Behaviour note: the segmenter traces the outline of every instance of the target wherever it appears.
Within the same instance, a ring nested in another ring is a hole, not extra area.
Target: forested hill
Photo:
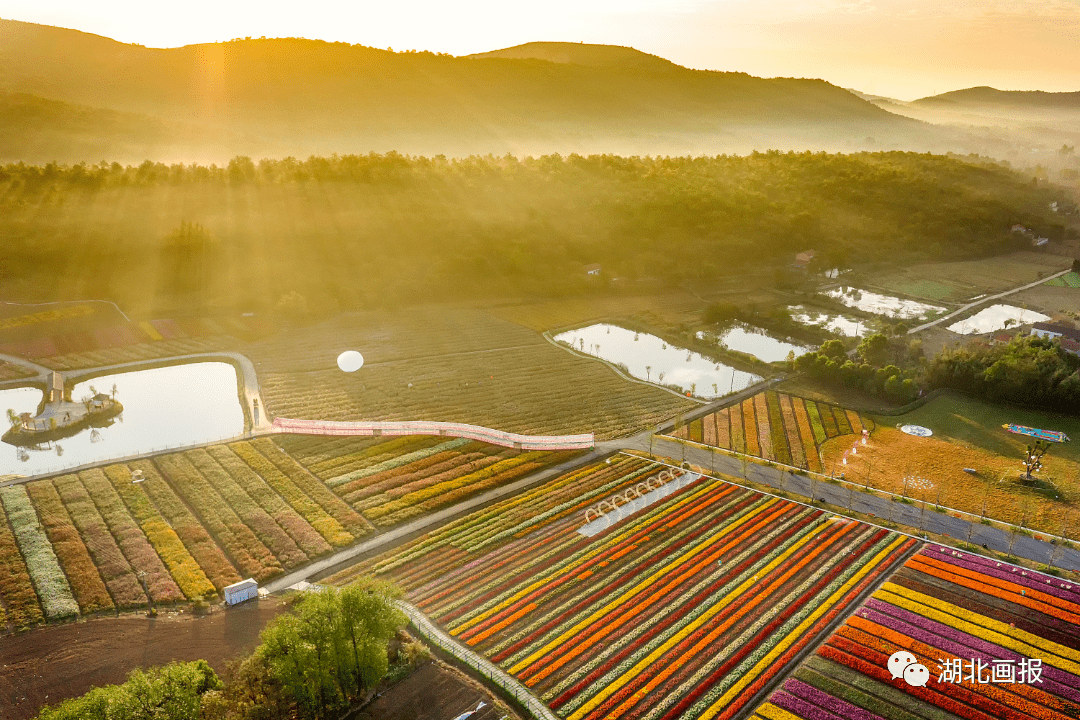
[[[603,156],[469,158],[460,162],[390,154],[255,162],[237,157],[225,167],[106,164],[74,167],[9,165],[0,167],[0,236],[4,244],[0,298],[29,302],[92,297],[117,300],[128,312],[160,317],[215,308],[266,309],[294,290],[314,309],[326,310],[438,300],[571,293],[656,287],[658,283],[694,283],[703,288],[729,274],[757,274],[772,283],[774,268],[790,266],[794,254],[813,247],[827,263],[904,262],[983,256],[1008,249],[1014,222],[1052,234],[1051,191],[1008,169],[925,154],[891,153],[844,155],[769,152],[742,156],[650,158]],[[601,263],[601,279],[586,277],[584,266]]]
[[[355,45],[298,39],[255,39],[154,50],[76,31],[0,19],[0,90],[98,109],[133,113],[175,123],[206,125],[201,148],[155,140],[156,160],[222,162],[236,154],[277,157],[393,150],[433,155],[570,153],[611,152],[623,154],[710,154],[770,148],[856,149],[862,146],[934,149],[934,128],[893,114],[822,80],[753,77],[745,74],[691,70],[629,49],[538,43],[481,57],[454,57],[426,52],[398,52]],[[73,151],[57,146],[57,161],[100,160],[98,150]],[[107,157],[136,162],[145,157],[115,154]],[[67,128],[43,126],[42,133],[62,134]],[[7,155],[6,160],[50,160]],[[128,137],[128,145],[138,145],[139,137]]]
[[[1018,110],[1054,110],[1080,112],[1080,92],[1004,91],[985,86],[981,86],[939,94],[913,101],[915,105],[947,107],[952,106],[960,107],[969,106],[995,106],[1011,108]]]

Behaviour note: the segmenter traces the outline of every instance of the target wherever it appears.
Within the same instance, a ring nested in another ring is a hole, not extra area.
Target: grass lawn
[[[1060,533],[1064,522],[1079,530],[1080,513],[1075,509],[1080,498],[1080,418],[1009,406],[998,406],[959,396],[942,396],[903,416],[874,416],[877,426],[868,444],[842,464],[843,453],[850,449],[850,439],[837,438],[822,445],[826,469],[835,466],[849,478],[863,483],[869,474],[870,487],[903,493],[905,476],[923,477],[927,482],[908,481],[907,495],[979,515],[986,498],[987,516],[1047,532]],[[1001,426],[1007,422],[1060,431],[1078,439],[1076,443],[1052,444],[1036,487],[1021,484],[1022,460],[1027,442],[1025,437],[1006,432]],[[929,427],[935,434],[929,438],[910,437],[896,429],[905,423]],[[977,477],[965,472],[965,467],[978,471]]]

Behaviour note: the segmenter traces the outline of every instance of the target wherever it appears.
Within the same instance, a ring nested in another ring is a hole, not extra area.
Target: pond
[[[710,399],[736,392],[763,380],[760,376],[736,369],[703,356],[695,352],[669,344],[660,338],[646,333],[637,333],[615,325],[598,324],[558,334],[554,339],[575,349],[624,367],[630,375],[643,380],[679,388],[684,392],[692,392],[696,397]]]
[[[728,349],[751,355],[765,362],[776,362],[786,360],[792,351],[797,357],[808,352],[809,348],[774,338],[765,330],[751,326],[737,326],[729,329],[717,336],[707,332],[697,332],[698,339],[714,339]]]
[[[974,315],[949,325],[947,330],[963,335],[988,333],[1006,328],[1006,321],[1013,320],[1009,324],[1010,328],[1024,324],[1049,321],[1050,317],[1034,311],[1004,304],[996,304],[985,308]]]
[[[848,337],[855,337],[866,332],[867,328],[867,322],[859,319],[842,315],[812,310],[808,311],[801,306],[790,306],[788,309],[793,320],[806,325],[823,327],[831,332]]]
[[[151,450],[210,441],[240,435],[244,429],[243,411],[239,403],[236,369],[226,362],[205,362],[107,375],[76,384],[70,397],[76,401],[90,393],[90,386],[110,394],[115,383],[116,398],[124,407],[123,413],[108,427],[84,430],[76,435],[40,446],[22,449],[0,442],[0,474],[36,475],[87,463],[146,452]],[[35,413],[43,394],[35,389],[19,388],[0,391],[0,413],[8,410]]]
[[[826,295],[840,301],[850,307],[896,319],[919,319],[944,311],[943,307],[857,289],[853,287],[839,287],[825,292]]]

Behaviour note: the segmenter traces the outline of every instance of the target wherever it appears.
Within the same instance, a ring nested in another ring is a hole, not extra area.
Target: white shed
[[[258,583],[253,579],[249,578],[225,587],[224,592],[225,601],[227,605],[233,605],[258,597]]]

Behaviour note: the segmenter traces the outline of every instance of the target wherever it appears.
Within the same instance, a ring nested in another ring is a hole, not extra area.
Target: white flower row
[[[12,527],[46,617],[52,619],[79,615],[78,605],[74,599],[68,581],[42,528],[24,485],[15,485],[0,490],[0,497]]]

